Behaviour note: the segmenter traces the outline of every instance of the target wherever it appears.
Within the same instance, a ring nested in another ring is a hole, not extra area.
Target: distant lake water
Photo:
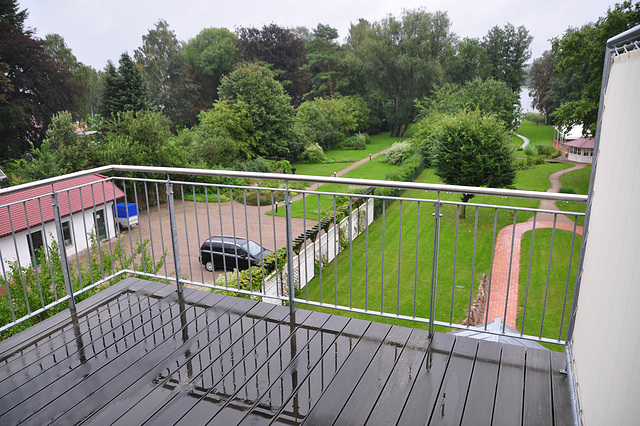
[[[541,111],[539,111],[532,106],[532,99],[529,95],[529,88],[525,86],[523,86],[522,88],[521,86],[520,96],[520,100],[522,108],[523,113],[530,112],[534,112],[538,113]]]

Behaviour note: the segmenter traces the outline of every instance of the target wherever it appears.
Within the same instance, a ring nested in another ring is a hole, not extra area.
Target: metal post
[[[173,185],[168,176],[166,185],[167,197],[169,212],[170,226],[172,245],[173,255],[175,268],[177,291],[180,294],[183,290],[181,279],[181,271],[179,251],[178,237],[176,221],[174,201],[174,195]]]
[[[69,296],[69,308],[74,314],[76,309],[68,261],[67,255],[64,243],[64,237],[62,228],[62,224],[57,193],[53,191],[51,196],[56,230],[59,247],[59,252],[64,281],[67,292]]]
[[[438,200],[435,204],[435,213],[433,214],[435,218],[434,227],[434,238],[433,251],[432,272],[430,303],[429,326],[429,336],[433,338],[434,332],[435,310],[435,294],[437,287],[438,260],[439,246],[439,236],[441,212],[441,204],[439,200],[439,192],[438,195]]]
[[[295,287],[293,265],[293,256],[292,231],[291,199],[288,182],[286,184],[286,189],[284,193],[285,199],[284,201],[285,205],[286,231],[287,253],[288,294],[290,311],[291,315],[293,316],[295,312],[294,300],[295,294]]]

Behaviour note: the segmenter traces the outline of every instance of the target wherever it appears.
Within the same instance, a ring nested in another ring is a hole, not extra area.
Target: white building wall
[[[582,412],[582,420],[585,425],[627,425],[638,424],[640,417],[640,328],[638,321],[640,313],[640,189],[640,51],[636,50],[628,54],[623,54],[615,59],[606,93],[599,146],[598,161],[593,190],[593,201],[586,245],[585,257],[572,344],[574,360],[573,368]]]
[[[69,257],[74,256],[87,248],[91,243],[89,235],[92,233],[96,233],[93,216],[94,212],[93,207],[85,210],[62,218],[62,222],[71,221],[71,226],[72,244],[65,247]],[[8,235],[0,239],[0,251],[6,272],[8,273],[9,263],[19,259],[21,267],[26,267],[31,264],[31,256],[28,244],[28,231],[24,230],[19,232],[15,233],[15,245],[13,235]],[[43,232],[43,244],[48,247],[53,240],[58,241],[55,222],[51,221],[31,228],[32,233],[39,231]],[[96,210],[104,209],[105,213],[105,223],[109,238],[114,238],[116,234],[112,202],[109,202],[105,205],[97,206]],[[4,272],[0,269],[0,275]]]

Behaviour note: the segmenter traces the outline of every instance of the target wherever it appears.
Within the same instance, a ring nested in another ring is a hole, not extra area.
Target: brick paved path
[[[488,313],[487,321],[491,322],[498,318],[510,327],[515,328],[518,309],[518,285],[520,266],[521,241],[524,233],[533,229],[533,216],[529,221],[515,224],[515,235],[513,224],[501,229],[496,240],[495,253],[492,268],[492,273],[490,295],[487,308]],[[578,164],[573,167],[556,172],[549,176],[551,188],[545,192],[557,193],[561,187],[560,178],[562,174],[583,168],[586,164]],[[541,213],[536,215],[536,229],[553,228],[553,213]],[[564,215],[557,215],[556,228],[572,232],[574,227],[573,221]],[[559,211],[554,201],[541,200],[540,209]],[[576,232],[582,236],[583,227],[577,226]]]

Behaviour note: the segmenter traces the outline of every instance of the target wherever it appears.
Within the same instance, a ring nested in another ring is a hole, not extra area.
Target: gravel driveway
[[[212,283],[213,277],[199,262],[199,248],[202,242],[211,235],[222,235],[247,237],[270,250],[286,246],[286,229],[285,218],[266,214],[271,209],[271,205],[258,207],[247,205],[234,201],[222,203],[212,202],[208,203],[176,200],[175,205],[179,251],[182,276],[192,281]],[[139,238],[151,240],[152,245],[152,253],[157,263],[162,251],[167,250],[166,263],[159,272],[159,275],[175,276],[175,271],[172,247],[168,203],[161,204],[139,212],[139,225],[133,228],[133,232],[123,231],[123,240],[126,248],[134,247]],[[292,239],[304,232],[302,219],[292,218]],[[222,271],[215,271],[217,275]],[[139,232],[139,237],[135,231]]]

